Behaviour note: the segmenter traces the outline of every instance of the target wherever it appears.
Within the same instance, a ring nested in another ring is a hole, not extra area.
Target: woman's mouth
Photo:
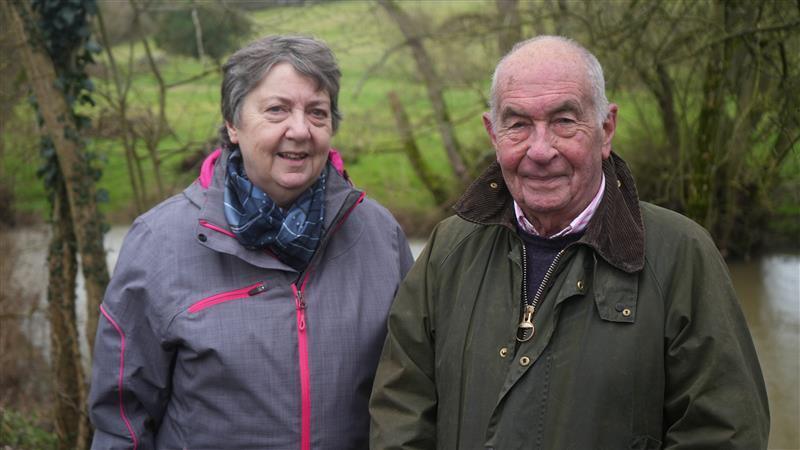
[[[308,153],[302,152],[278,152],[276,155],[281,158],[295,161],[302,160],[308,157]]]

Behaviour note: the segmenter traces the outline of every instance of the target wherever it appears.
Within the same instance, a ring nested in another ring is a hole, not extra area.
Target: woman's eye
[[[312,109],[311,113],[315,118],[324,119],[328,117],[328,111],[324,109],[317,109]]]
[[[267,113],[276,114],[280,113],[284,111],[284,107],[282,106],[277,105],[275,106],[271,106],[266,109],[266,111]]]

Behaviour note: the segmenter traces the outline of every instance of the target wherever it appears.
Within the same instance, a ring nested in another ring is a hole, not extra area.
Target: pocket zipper
[[[229,301],[240,299],[257,295],[265,291],[266,287],[263,282],[259,282],[250,286],[243,288],[210,296],[193,304],[189,307],[188,312],[193,314],[215,305]]]

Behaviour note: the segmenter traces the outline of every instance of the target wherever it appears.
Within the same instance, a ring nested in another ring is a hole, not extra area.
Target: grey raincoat
[[[308,269],[300,274],[265,251],[248,251],[230,234],[223,212],[224,156],[216,153],[205,162],[198,181],[137,219],[126,237],[103,303],[96,341],[89,409],[95,429],[94,449],[365,449],[369,424],[367,404],[379,353],[386,331],[386,316],[397,287],[413,261],[405,236],[389,212],[351,186],[334,166],[329,163],[324,237]]]

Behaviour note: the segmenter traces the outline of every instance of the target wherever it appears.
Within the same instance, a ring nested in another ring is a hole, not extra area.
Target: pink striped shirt
[[[603,174],[598,192],[588,206],[576,217],[571,221],[569,225],[557,233],[547,238],[551,239],[569,234],[582,232],[587,226],[597,209],[602,199],[605,185],[605,176]],[[530,221],[526,217],[516,201],[513,201],[517,222],[521,229],[527,233],[538,236],[540,235]]]

